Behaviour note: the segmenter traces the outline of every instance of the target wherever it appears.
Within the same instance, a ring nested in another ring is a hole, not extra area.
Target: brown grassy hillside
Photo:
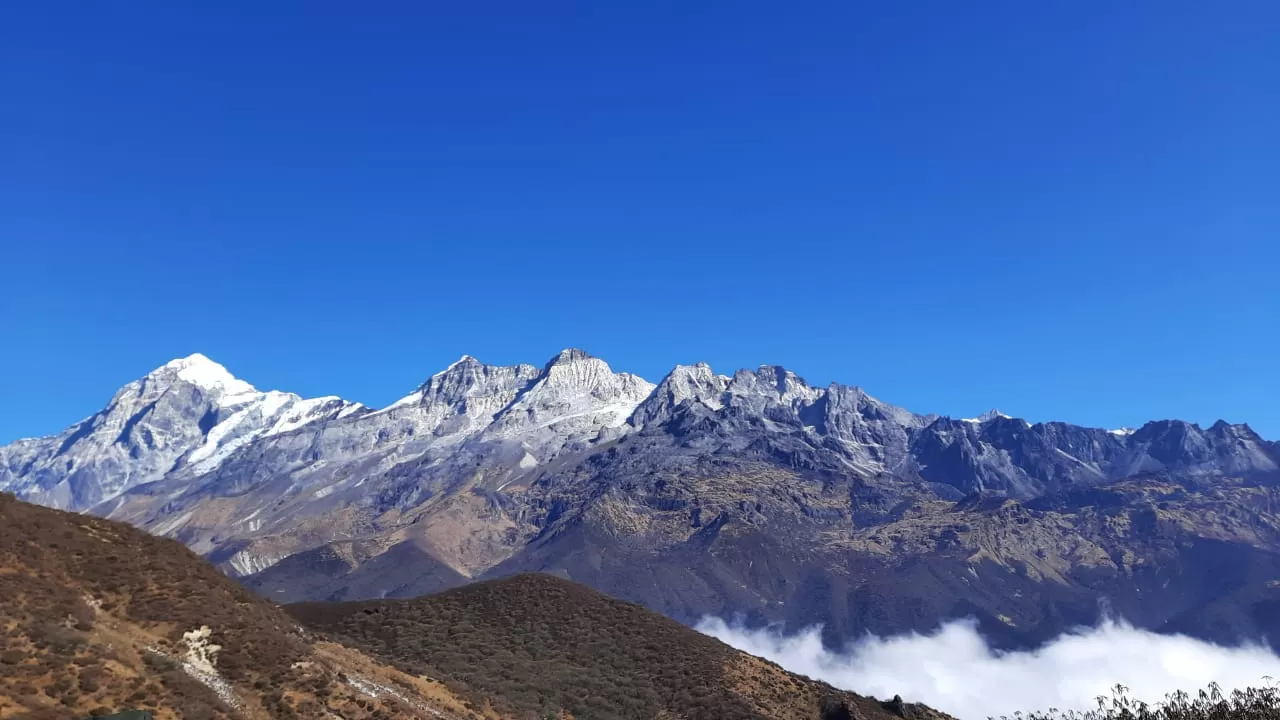
[[[153,537],[124,524],[32,506],[0,493],[0,717],[62,720],[127,709],[154,709],[158,719],[211,720],[220,718],[377,719],[432,717],[477,718],[486,714],[469,710],[441,684],[409,676],[335,644],[315,641],[274,605],[255,596],[174,541]],[[210,642],[222,648],[208,653],[212,672],[204,671],[183,634],[207,625]]]
[[[792,675],[650,611],[551,576],[527,575],[473,585],[417,600],[290,606],[293,617],[231,580],[175,541],[157,538],[120,523],[33,506],[0,493],[0,718],[63,720],[130,709],[151,709],[159,720],[281,719],[337,720],[553,718],[571,720],[636,718],[830,720],[934,716],[925,707],[879,703]],[[335,643],[297,625],[298,619],[326,633]],[[192,636],[204,627],[208,637]]]
[[[462,693],[475,692],[491,698],[498,707],[521,718],[573,718],[599,720],[682,718],[690,720],[802,720],[938,716],[926,707],[878,702],[791,674],[635,604],[612,599],[589,588],[548,575],[528,574],[471,585],[417,599],[340,603],[308,603],[286,606],[288,611],[306,625],[412,673],[441,678]]]

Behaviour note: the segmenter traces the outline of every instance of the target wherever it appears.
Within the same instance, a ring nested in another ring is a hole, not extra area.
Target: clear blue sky
[[[1280,439],[1280,248],[1280,5],[1274,2],[1058,1],[759,3],[755,2],[306,2],[9,3],[0,13],[0,338],[0,441],[56,431],[102,407],[116,387],[173,357],[201,351],[257,386],[387,404],[465,352],[492,363],[543,362],[562,346],[578,346],[656,382],[674,363],[705,360],[720,370],[783,363],[816,384],[838,379],[915,410],[969,416],[994,406],[1023,417],[1111,427],[1157,418],[1246,421]]]

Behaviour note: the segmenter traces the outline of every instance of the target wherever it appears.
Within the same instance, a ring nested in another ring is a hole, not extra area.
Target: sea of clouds
[[[749,629],[714,618],[704,618],[697,629],[743,651],[772,660],[787,669],[856,692],[887,700],[896,694],[911,702],[922,702],[965,720],[977,720],[1048,708],[1086,710],[1097,708],[1097,696],[1108,695],[1117,682],[1129,688],[1128,697],[1155,703],[1178,689],[1193,693],[1216,681],[1227,694],[1231,689],[1263,685],[1265,678],[1280,678],[1280,657],[1260,645],[1222,647],[1184,636],[1155,634],[1114,620],[1069,632],[1032,651],[1000,652],[990,648],[971,621],[953,621],[928,634],[911,634],[884,638],[870,637],[837,652],[825,647],[817,627],[787,637],[772,629]]]

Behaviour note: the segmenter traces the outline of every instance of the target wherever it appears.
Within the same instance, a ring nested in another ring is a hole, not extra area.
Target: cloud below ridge
[[[1280,678],[1280,657],[1262,645],[1225,647],[1180,635],[1161,635],[1109,619],[1096,627],[1073,630],[1031,651],[1001,652],[990,648],[971,621],[949,621],[931,633],[867,638],[836,652],[823,646],[820,627],[813,627],[788,637],[771,628],[751,629],[707,616],[695,628],[741,650],[773,661],[789,670],[850,690],[884,699],[900,694],[907,701],[922,702],[964,720],[976,720],[1050,708],[1084,710],[1096,708],[1096,698],[1118,683],[1128,686],[1130,697],[1154,703],[1177,689],[1193,693],[1215,681],[1224,691],[1263,684],[1263,677]]]

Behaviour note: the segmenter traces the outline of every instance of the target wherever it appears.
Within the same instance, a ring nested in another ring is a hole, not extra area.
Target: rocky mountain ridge
[[[1262,562],[1280,547],[1271,535],[1270,494],[1280,474],[1280,447],[1241,425],[1156,421],[1132,431],[1096,429],[1055,422],[1034,424],[994,411],[978,418],[958,419],[911,413],[850,386],[813,387],[787,369],[770,365],[719,376],[707,365],[678,366],[655,386],[578,350],[565,350],[543,365],[490,366],[467,355],[388,408],[375,410],[334,398],[306,400],[281,393],[259,393],[200,355],[173,362],[119,391],[105,410],[57,436],[0,447],[0,487],[32,501],[113,517],[177,539],[275,599],[347,599],[418,594],[475,579],[528,570],[553,570],[685,620],[703,613],[747,613],[762,621],[823,622],[845,633],[912,629],[960,612],[1017,618],[980,576],[981,592],[955,608],[925,598],[905,616],[849,618],[859,603],[813,600],[828,593],[863,594],[875,577],[909,561],[937,565],[931,576],[949,588],[986,562],[1065,599],[1060,617],[1034,620],[1045,629],[1097,602],[1097,592],[1129,592],[1135,569],[1172,551],[1116,529],[1116,517],[1177,516],[1137,523],[1199,540],[1240,544],[1239,553]],[[1044,557],[1025,557],[1025,547],[1005,542],[992,518],[1027,526]],[[1102,507],[1095,492],[1132,482],[1147,483],[1118,507]],[[1248,522],[1188,521],[1184,506],[1247,516]],[[1022,507],[1074,497],[1072,506],[1020,516],[991,498]]]
[[[838,445],[854,471],[902,473],[953,487],[962,494],[985,490],[1027,499],[1068,486],[1164,471],[1194,474],[1275,472],[1280,466],[1280,446],[1260,438],[1250,427],[1219,421],[1207,429],[1179,420],[1153,421],[1136,430],[1104,430],[1054,422],[1033,425],[996,411],[969,420],[921,415],[878,401],[859,388],[836,384],[816,389],[787,369],[771,365],[719,376],[707,365],[676,366],[657,386],[628,373],[614,373],[605,362],[573,348],[554,356],[541,370],[532,365],[490,366],[466,355],[402,399],[380,411],[334,397],[308,399],[277,391],[260,392],[201,354],[172,361],[118,391],[105,409],[54,437],[21,440],[0,449],[0,488],[45,505],[81,510],[115,498],[134,487],[177,474],[208,475],[249,444],[297,431],[332,434],[329,425],[372,437],[380,446],[402,441],[397,458],[475,440],[497,443],[510,439],[525,451],[515,463],[531,466],[594,443],[665,424],[689,413],[707,413],[704,422],[729,428],[747,418],[774,433],[797,429],[814,439]]]

